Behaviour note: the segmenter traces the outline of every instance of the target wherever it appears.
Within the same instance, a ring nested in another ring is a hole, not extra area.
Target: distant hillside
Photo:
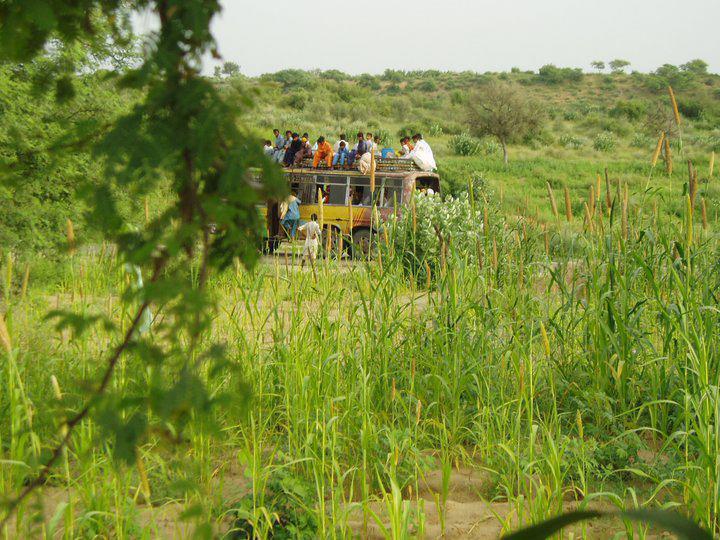
[[[456,135],[468,131],[465,102],[491,80],[505,80],[522,85],[530,96],[543,103],[549,119],[546,129],[525,142],[530,145],[577,147],[591,143],[599,133],[608,132],[618,139],[618,147],[647,144],[667,122],[668,105],[667,86],[672,85],[677,95],[680,111],[687,120],[686,136],[707,147],[720,148],[720,76],[707,73],[703,61],[693,61],[680,67],[666,65],[651,73],[587,74],[578,69],[545,66],[538,72],[486,73],[388,70],[381,76],[368,75],[351,76],[338,71],[313,72],[286,70],[253,78],[238,76],[218,80],[230,87],[250,88],[255,92],[257,108],[250,115],[251,124],[262,133],[268,133],[272,128],[306,130],[313,136],[323,134],[332,138],[342,131],[348,134],[363,129],[387,131],[394,144],[400,132],[421,131],[431,136]]]

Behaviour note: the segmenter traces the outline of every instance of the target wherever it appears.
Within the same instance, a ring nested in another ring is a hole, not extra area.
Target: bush
[[[687,118],[692,119],[698,119],[702,116],[704,112],[704,108],[702,104],[697,101],[691,100],[680,99],[678,102],[678,108],[681,114]]]
[[[309,95],[305,90],[302,90],[291,93],[288,98],[287,101],[288,106],[296,110],[304,110],[308,103],[309,99]]]
[[[449,140],[449,146],[453,153],[460,156],[471,156],[479,154],[482,148],[482,143],[476,138],[462,132],[462,134],[454,136]]]
[[[610,111],[610,115],[616,117],[624,117],[630,120],[635,121],[641,119],[647,114],[648,106],[646,102],[638,100],[629,100],[627,101],[619,101]]]
[[[586,142],[582,139],[573,135],[565,134],[560,137],[559,141],[562,146],[567,148],[578,149],[583,147]]]
[[[398,137],[408,136],[412,136],[416,133],[422,133],[426,131],[427,126],[422,124],[418,122],[413,123],[404,125],[399,129],[397,133]]]
[[[604,152],[609,152],[615,149],[616,145],[616,141],[615,137],[613,133],[608,131],[599,133],[595,137],[593,143],[593,149]]]
[[[565,81],[580,81],[583,77],[583,71],[579,68],[559,68],[553,64],[549,64],[541,67],[538,73],[538,77],[540,81],[549,84],[558,84]]]
[[[414,277],[420,285],[427,281],[427,271],[429,267],[432,277],[437,277],[440,267],[441,244],[436,229],[440,231],[445,242],[447,242],[449,259],[455,257],[476,262],[478,241],[482,236],[483,213],[482,205],[478,204],[473,209],[467,190],[457,197],[449,196],[444,200],[438,195],[418,195],[415,199],[416,228],[413,227],[412,212],[408,209],[398,216],[392,215],[388,224],[390,235],[390,245],[386,257],[393,264],[399,265],[405,275]],[[475,196],[478,189],[482,189],[482,182],[474,186]]]
[[[442,129],[442,133],[449,135],[458,135],[464,132],[464,127],[459,123],[450,121],[441,124],[440,127]]]
[[[432,92],[437,91],[438,87],[436,83],[434,81],[430,80],[425,80],[427,81],[424,81],[418,85],[417,89],[424,92]]]
[[[645,134],[640,132],[634,134],[630,143],[631,146],[637,148],[647,148],[652,146],[655,142],[652,138]]]
[[[465,93],[458,90],[453,90],[450,95],[451,103],[454,105],[462,105],[466,103],[467,97]]]

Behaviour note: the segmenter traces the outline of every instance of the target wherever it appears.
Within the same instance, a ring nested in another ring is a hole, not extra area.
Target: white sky
[[[631,61],[631,69],[650,71],[665,63],[678,65],[697,57],[709,62],[711,71],[720,72],[720,0],[518,0],[409,0],[355,1],[222,0],[224,11],[214,24],[214,32],[224,59],[238,63],[245,75],[256,75],[288,68],[315,69],[339,69],[348,73],[380,73],[387,68],[410,70],[417,69],[504,71],[516,66],[522,69],[536,69],[547,63],[591,70],[590,61],[620,58]],[[149,15],[143,15],[140,26],[153,25]]]

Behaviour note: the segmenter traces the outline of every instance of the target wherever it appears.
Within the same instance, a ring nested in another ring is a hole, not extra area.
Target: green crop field
[[[0,538],[374,538],[497,538],[574,511],[563,530],[536,530],[521,538],[665,538],[711,538],[720,535],[720,227],[715,153],[720,151],[720,80],[700,59],[650,72],[591,73],[548,65],[535,72],[491,73],[387,70],[379,75],[292,70],[246,78],[231,64],[203,76],[201,59],[215,50],[209,23],[219,7],[201,0],[103,2],[88,0],[80,11],[73,2],[40,0],[0,10]],[[441,194],[416,193],[403,210],[375,228],[371,258],[321,252],[314,264],[301,266],[299,242],[273,255],[260,255],[258,203],[288,195],[280,169],[261,154],[275,127],[329,138],[370,130],[395,149],[401,136],[420,132],[436,152]],[[515,96],[511,108],[533,112],[506,137],[477,111],[494,93]],[[134,44],[127,10],[150,5],[159,14],[160,30],[149,48]],[[247,182],[250,168],[263,176],[260,188]]]

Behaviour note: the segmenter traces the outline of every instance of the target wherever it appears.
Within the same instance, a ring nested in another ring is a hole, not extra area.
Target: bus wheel
[[[349,248],[349,243],[346,237],[341,233],[339,229],[332,227],[330,230],[326,229],[323,232],[323,240],[321,248],[322,252],[326,258],[340,260],[343,254],[340,250],[340,239],[342,235],[342,252],[345,252]],[[329,253],[327,250],[327,234],[331,234],[329,249]]]
[[[263,244],[263,253],[265,254],[272,255],[276,250],[280,244],[280,240],[276,237],[272,237],[264,239]]]
[[[367,229],[359,229],[352,232],[352,254],[354,259],[366,259],[372,257],[377,249],[376,240],[372,238],[371,230]]]

